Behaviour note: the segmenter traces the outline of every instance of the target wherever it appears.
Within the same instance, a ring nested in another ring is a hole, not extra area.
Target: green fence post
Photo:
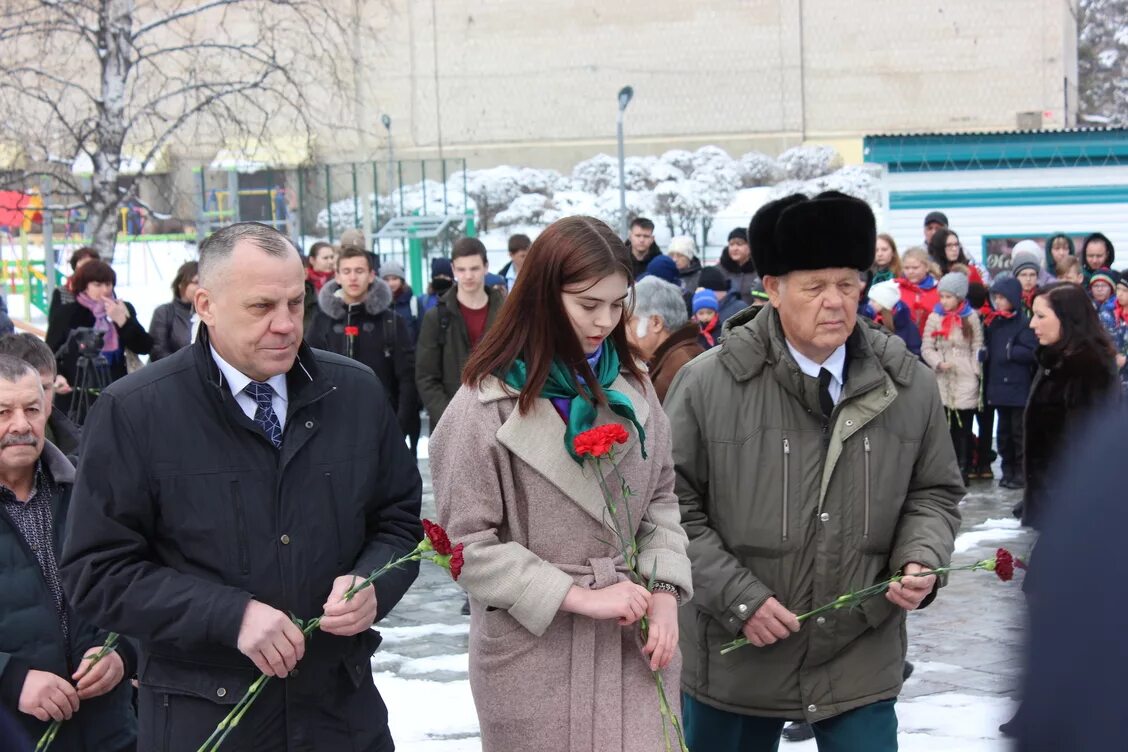
[[[425,290],[423,266],[423,241],[417,237],[417,226],[412,225],[408,228],[409,248],[409,255],[411,274],[411,279],[410,283],[414,289]]]
[[[465,236],[472,238],[477,236],[475,217],[473,210],[467,209],[465,211]]]

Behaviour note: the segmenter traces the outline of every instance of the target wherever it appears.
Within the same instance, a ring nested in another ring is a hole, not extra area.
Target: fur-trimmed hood
[[[325,314],[334,320],[340,320],[345,318],[347,311],[347,305],[337,293],[342,286],[335,280],[330,280],[322,288],[318,296],[318,307]],[[389,286],[381,279],[377,278],[373,282],[364,303],[365,311],[374,316],[380,315],[391,307],[393,297]]]

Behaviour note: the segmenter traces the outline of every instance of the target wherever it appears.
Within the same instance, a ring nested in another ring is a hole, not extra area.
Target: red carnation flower
[[[359,332],[359,328],[356,326],[345,326],[344,332],[346,336],[353,337],[358,336]]]
[[[628,434],[624,427],[618,424],[608,424],[592,428],[577,435],[574,440],[573,445],[575,453],[580,457],[589,456],[595,458],[602,458],[609,454],[614,444],[624,444],[628,438]]]
[[[426,519],[422,521],[426,537],[430,542],[433,548],[438,555],[446,556],[452,554],[452,548],[451,543],[447,534],[441,526]]]
[[[463,544],[459,543],[454,548],[451,554],[449,566],[450,572],[453,580],[458,581],[464,563],[463,550]]]
[[[1013,579],[1015,560],[1011,553],[1006,548],[999,548],[996,554],[994,571],[1001,581],[1007,582]]]

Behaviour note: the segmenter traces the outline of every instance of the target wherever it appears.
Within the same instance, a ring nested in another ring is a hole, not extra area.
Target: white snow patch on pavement
[[[389,722],[397,748],[406,752],[480,752],[481,746],[477,738],[479,727],[468,681],[440,682],[402,678],[386,672],[374,673],[374,679],[388,708]]]
[[[399,671],[400,675],[413,676],[423,675],[441,671],[467,673],[469,664],[468,653],[440,655],[407,660],[400,666]]]
[[[997,543],[1018,538],[1023,535],[1023,530],[1019,521],[1013,518],[1001,518],[997,519],[989,519],[975,526],[974,530],[961,534],[955,539],[954,553],[964,553],[973,549],[989,543],[993,545]]]
[[[442,624],[436,623],[402,627],[383,627],[378,630],[384,639],[382,645],[398,644],[407,641],[439,635],[460,635],[469,633],[469,622],[453,624]]]
[[[1011,747],[998,730],[998,726],[1011,718],[1017,704],[1008,698],[957,693],[943,693],[909,700],[899,700],[896,706],[899,725],[898,742],[900,752],[1008,752]],[[817,748],[814,739],[806,742],[786,744],[786,752],[816,752]]]

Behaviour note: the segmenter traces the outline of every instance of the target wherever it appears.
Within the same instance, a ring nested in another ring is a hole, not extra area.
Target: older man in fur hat
[[[913,575],[949,562],[959,521],[958,503],[964,492],[935,378],[898,338],[857,318],[862,272],[872,266],[875,242],[875,218],[866,203],[834,192],[810,199],[796,194],[768,204],[753,217],[749,234],[756,269],[761,273],[771,305],[730,318],[724,343],[682,368],[665,403],[673,429],[677,485],[694,573],[695,599],[681,614],[684,708],[689,747],[714,752],[776,750],[785,720],[808,720],[822,752],[883,752],[897,749],[894,703],[902,687],[906,612],[929,604],[940,584],[935,577]],[[796,616],[898,572],[908,575],[883,596],[800,623]],[[722,645],[742,635],[751,644],[722,656]]]

